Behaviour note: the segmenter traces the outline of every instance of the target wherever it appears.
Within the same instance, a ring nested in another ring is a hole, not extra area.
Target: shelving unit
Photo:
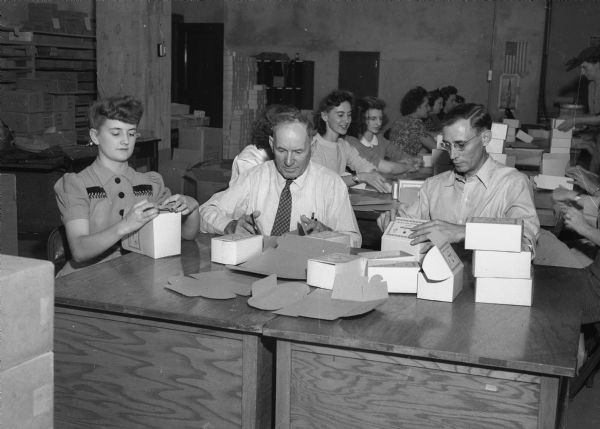
[[[314,61],[304,61],[296,60],[292,61],[272,60],[262,60],[260,59],[256,61],[258,66],[257,77],[257,84],[264,84],[267,88],[267,104],[271,104],[276,103],[293,105],[300,109],[313,110],[314,78]]]
[[[27,42],[11,41],[4,38],[0,38],[0,91],[15,89],[16,84],[16,80],[21,77],[33,77],[35,73],[35,48],[31,43]]]

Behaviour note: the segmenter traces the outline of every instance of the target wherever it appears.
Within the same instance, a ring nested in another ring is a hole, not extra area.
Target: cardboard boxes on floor
[[[51,428],[53,423],[53,352],[54,286],[54,266],[51,262],[0,254],[0,336],[0,389],[2,396],[0,403],[0,426],[9,428]]]

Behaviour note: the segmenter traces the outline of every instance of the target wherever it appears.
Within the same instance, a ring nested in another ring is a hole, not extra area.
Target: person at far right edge
[[[443,234],[450,243],[464,242],[465,236],[465,224],[468,217],[513,218],[522,219],[524,227],[522,250],[534,252],[540,225],[534,205],[532,186],[526,176],[515,169],[499,163],[488,156],[485,148],[491,139],[491,118],[483,106],[478,104],[468,103],[456,107],[447,114],[442,124],[443,146],[450,154],[454,169],[429,178],[425,182],[420,190],[418,199],[413,203],[382,214],[377,221],[380,228],[384,232],[391,219],[397,216],[429,220],[413,229],[413,244],[427,242],[429,233],[435,229]]]

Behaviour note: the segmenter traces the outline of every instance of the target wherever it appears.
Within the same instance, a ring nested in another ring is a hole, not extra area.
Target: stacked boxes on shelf
[[[510,143],[515,142],[517,130],[520,126],[520,121],[517,119],[512,119],[504,118],[503,120],[503,124],[506,124],[508,127],[505,140]]]
[[[522,219],[468,218],[466,225],[465,248],[473,250],[473,274],[475,278],[475,302],[531,306],[533,288],[531,276],[531,251],[521,251],[523,230]]]
[[[41,135],[53,126],[55,132],[60,132],[62,138],[57,140],[58,145],[76,144],[75,123],[75,97],[71,95],[60,95],[49,93],[49,88],[61,87],[60,81],[55,79],[18,79],[17,84],[17,90],[4,92],[0,100],[0,116],[17,135],[24,138],[33,138]]]
[[[233,159],[250,141],[252,124],[266,104],[266,91],[264,85],[256,85],[257,71],[256,58],[238,56],[235,52],[226,51],[224,58],[224,94],[223,117],[223,157],[227,159]]]
[[[550,145],[550,153],[544,153],[542,158],[540,174],[533,178],[535,185],[540,189],[552,190],[560,186],[569,189],[573,189],[572,179],[565,177],[566,170],[570,163],[570,150],[572,138],[572,130],[565,132],[556,129],[563,121],[562,119],[552,119],[552,129],[550,133],[551,140]]]
[[[95,34],[95,29],[94,20],[85,12],[65,10],[59,9],[57,4],[46,2],[28,2],[28,20],[25,24],[26,28],[36,31],[43,31],[60,32],[70,34]]]
[[[565,121],[562,119],[552,119],[551,123],[552,127],[550,135],[551,139],[550,148],[550,153],[570,154],[571,145],[572,141],[572,129],[568,131],[560,131],[557,127]]]
[[[0,254],[0,334],[0,386],[2,397],[0,404],[0,426],[8,428],[51,428],[53,424],[53,326],[54,304],[54,266],[51,262]]]

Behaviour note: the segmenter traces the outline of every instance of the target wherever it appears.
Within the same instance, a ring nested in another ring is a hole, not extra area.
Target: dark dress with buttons
[[[78,173],[67,173],[57,181],[54,187],[57,202],[63,224],[76,219],[87,219],[89,223],[89,233],[93,234],[104,230],[118,223],[133,205],[145,199],[158,204],[163,201],[171,195],[170,190],[165,187],[161,175],[155,172],[138,173],[130,167],[122,174],[117,175],[109,169],[105,167],[96,159],[90,166]],[[115,243],[115,246],[97,258],[84,264],[76,264],[71,261],[72,268],[80,268],[106,259],[117,251],[119,243]]]

